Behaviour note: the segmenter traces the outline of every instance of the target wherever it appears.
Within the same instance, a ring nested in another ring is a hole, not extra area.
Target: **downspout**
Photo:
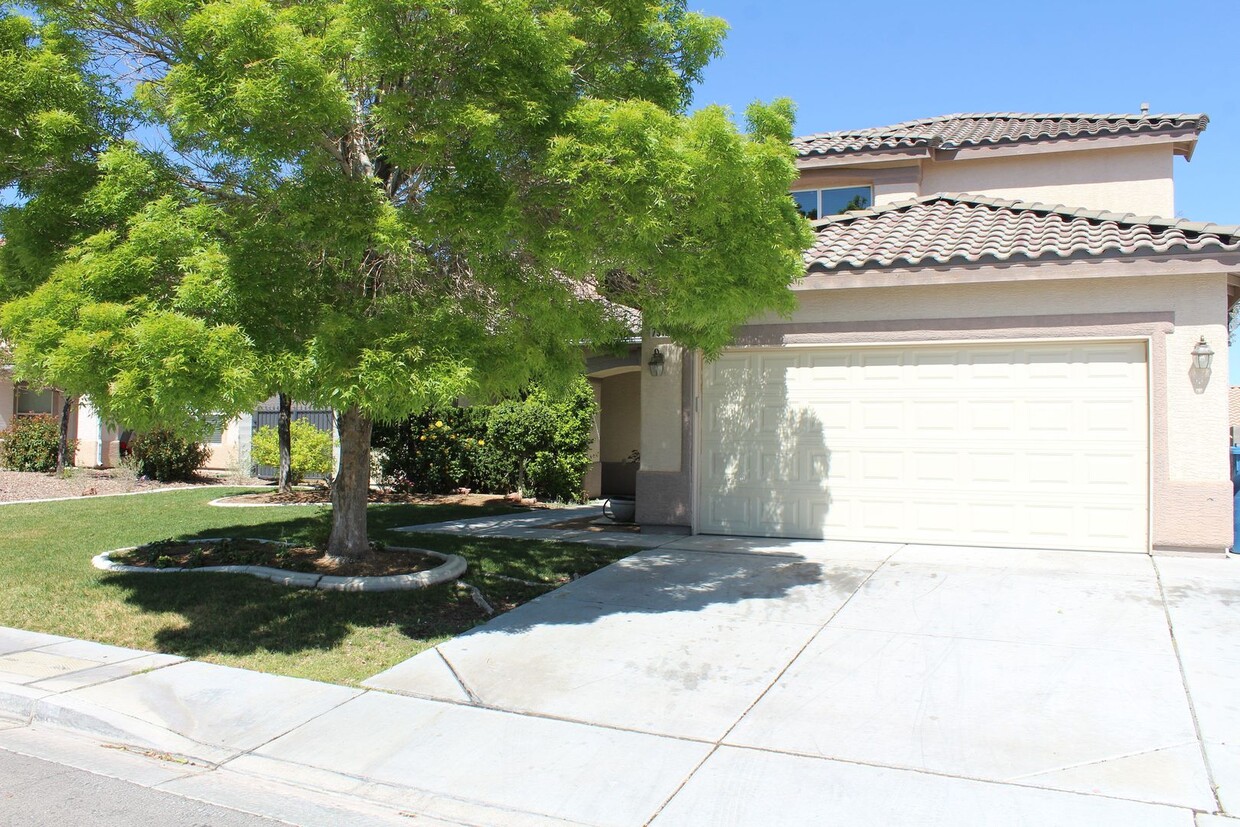
[[[103,466],[103,450],[104,428],[102,421],[97,418],[96,462],[95,465],[98,468]]]

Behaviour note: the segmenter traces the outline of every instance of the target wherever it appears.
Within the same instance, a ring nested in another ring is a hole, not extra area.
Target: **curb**
[[[138,547],[127,547],[102,553],[92,558],[92,564],[96,569],[118,573],[164,574],[169,573],[233,573],[250,575],[279,585],[335,591],[368,592],[411,590],[424,588],[455,580],[465,573],[468,564],[460,555],[446,554],[426,549],[407,547],[391,547],[400,550],[412,551],[443,560],[443,564],[427,571],[405,574],[381,576],[338,576],[296,572],[268,567],[244,565],[157,568],[125,565],[111,560],[111,554],[133,550]],[[278,541],[255,538],[240,538],[256,542],[280,545]],[[218,542],[226,538],[204,538],[185,542]]]
[[[225,501],[236,496],[245,496],[235,494],[213,499],[205,505],[216,507],[227,508],[269,508],[292,507],[332,507],[332,502],[318,503],[230,503]]]

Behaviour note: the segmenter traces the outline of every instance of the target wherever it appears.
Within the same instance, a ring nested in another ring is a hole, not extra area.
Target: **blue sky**
[[[723,57],[708,66],[694,106],[719,102],[741,112],[751,100],[788,96],[798,103],[797,134],[882,125],[909,119],[958,112],[1017,111],[1044,112],[1136,112],[1145,100],[1154,112],[1205,112],[1212,119],[1191,162],[1176,159],[1176,216],[1197,220],[1240,225],[1240,1],[1055,0],[1021,3],[998,0],[964,0],[948,4],[905,1],[690,0],[692,9],[725,18],[731,26]],[[1240,384],[1240,358],[1231,365],[1231,385]]]
[[[914,118],[959,112],[1018,111],[1041,112],[1136,112],[1145,100],[1154,112],[1205,112],[1212,119],[1191,162],[1176,161],[1177,212],[1188,219],[1240,224],[1240,43],[1240,2],[1145,2],[1141,0],[1040,0],[1034,4],[971,0],[947,4],[920,2],[697,0],[690,7],[726,19],[731,26],[724,55],[708,67],[694,104],[721,103],[741,112],[751,100],[789,96],[798,104],[798,134],[882,125]]]

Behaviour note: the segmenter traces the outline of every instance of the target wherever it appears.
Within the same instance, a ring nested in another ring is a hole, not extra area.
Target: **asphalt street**
[[[282,823],[189,799],[0,749],[0,827],[180,827],[275,827]]]

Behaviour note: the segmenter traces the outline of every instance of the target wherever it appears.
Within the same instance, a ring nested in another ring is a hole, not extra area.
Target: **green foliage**
[[[733,327],[764,311],[788,312],[811,230],[786,194],[795,176],[791,102],[751,106],[745,131],[719,106],[687,114],[692,90],[723,43],[724,21],[688,11],[686,0],[431,0],[33,0],[36,21],[0,10],[0,188],[15,186],[23,197],[0,217],[7,240],[0,266],[0,338],[12,343],[18,377],[87,398],[104,418],[140,430],[166,428],[190,436],[207,414],[237,415],[276,390],[373,421],[396,421],[467,398],[486,401],[515,397],[532,382],[561,387],[580,370],[585,349],[605,349],[634,334],[625,306],[681,344],[715,355],[729,340]],[[547,490],[568,491],[579,470],[541,424],[529,426],[546,440],[517,472],[496,459],[497,468]],[[365,452],[341,450],[351,469]],[[104,76],[109,67],[124,67],[125,77]],[[360,486],[366,473],[340,474]]]
[[[192,480],[197,472],[208,459],[210,452],[206,446],[166,430],[156,430],[140,434],[130,443],[131,459],[138,474],[161,482],[182,481]]]
[[[11,11],[7,4],[0,8],[0,190],[9,189],[17,198],[0,208],[0,234],[7,242],[0,250],[0,301],[29,289],[50,274],[67,246],[84,233],[98,227],[93,214],[80,208],[83,197],[95,181],[95,163],[109,136],[124,131],[124,111],[109,83],[85,70],[89,53],[78,37],[55,26],[40,25],[31,18]]]
[[[588,381],[579,377],[561,397],[540,388],[532,389],[523,399],[490,406],[439,409],[411,418],[397,425],[377,428],[373,443],[383,451],[383,472],[412,489],[429,493],[447,493],[459,487],[504,494],[517,489],[545,500],[574,501],[582,500],[584,476],[590,465],[589,453],[596,403]]]
[[[333,445],[331,432],[320,430],[308,421],[298,419],[290,423],[291,476],[294,484],[302,482],[307,474],[330,475],[333,469]],[[259,465],[278,467],[280,458],[278,429],[273,427],[262,427],[255,431],[252,438],[252,456],[255,463]]]
[[[0,466],[11,470],[31,472],[50,472],[56,470],[60,436],[59,421],[56,417],[48,415],[14,417],[9,427],[0,434]],[[69,440],[70,457],[76,450],[77,440]]]
[[[427,411],[396,424],[376,426],[371,443],[381,450],[380,464],[383,475],[392,477],[400,486],[426,493],[449,493],[460,487],[477,488],[477,470],[480,454],[485,446],[487,409],[451,407]]]

